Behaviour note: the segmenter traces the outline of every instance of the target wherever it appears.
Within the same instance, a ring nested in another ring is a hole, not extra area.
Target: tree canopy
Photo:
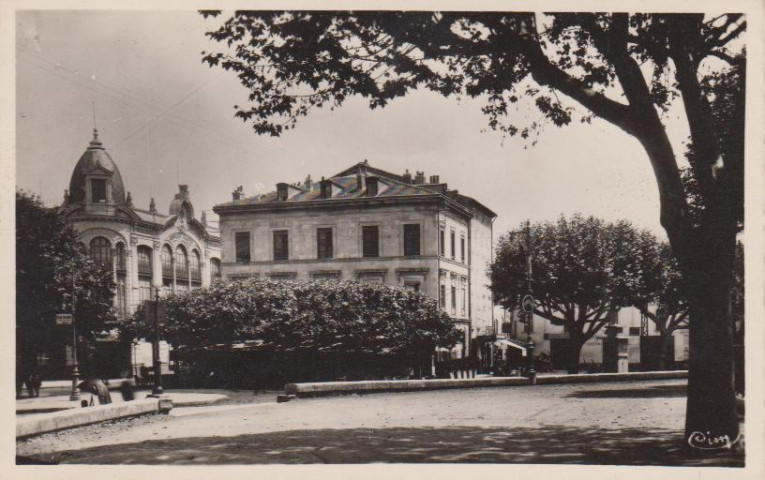
[[[262,348],[285,352],[301,350],[365,353],[416,354],[432,354],[434,347],[452,347],[461,337],[449,316],[438,308],[436,301],[419,293],[399,288],[369,283],[312,281],[303,283],[249,280],[244,282],[215,283],[208,288],[198,289],[162,300],[166,315],[161,334],[176,348],[194,350],[249,341],[260,341]],[[151,324],[139,313],[140,333],[151,332]],[[133,327],[126,324],[124,333],[133,335]]]
[[[57,348],[63,349],[63,341],[72,337],[56,335],[55,313],[71,313],[74,293],[77,333],[85,341],[92,341],[97,333],[102,331],[109,322],[116,320],[113,304],[115,286],[111,272],[94,263],[78,243],[78,237],[73,227],[64,221],[56,209],[45,208],[36,196],[23,192],[16,192],[16,310],[17,354],[27,366],[36,362],[36,355],[43,353],[50,353]]]
[[[556,222],[537,223],[511,231],[500,239],[497,253],[489,271],[493,296],[498,303],[509,309],[519,308],[521,299],[529,292],[529,284],[535,299],[534,313],[559,326],[564,326],[569,334],[573,349],[570,370],[577,371],[580,347],[607,325],[613,312],[630,304],[631,293],[640,285],[647,258],[643,258],[641,244],[655,242],[655,237],[648,232],[636,229],[627,222],[609,223],[595,218],[576,215],[568,219],[562,217]],[[531,256],[531,283],[528,275],[527,260]]]

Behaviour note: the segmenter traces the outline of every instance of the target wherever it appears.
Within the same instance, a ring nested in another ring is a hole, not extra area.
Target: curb
[[[336,395],[397,392],[402,391],[418,391],[465,388],[505,387],[512,386],[527,386],[531,385],[527,377],[491,377],[489,378],[454,379],[374,381],[340,382],[324,382],[292,383],[285,385],[285,393],[283,401],[288,401],[292,398],[303,398]],[[565,384],[649,380],[672,379],[682,379],[687,378],[687,370],[678,371],[645,372],[557,375],[544,375],[536,377],[535,384]]]
[[[80,408],[63,411],[37,414],[27,417],[17,418],[16,425],[16,439],[54,431],[96,423],[104,421],[153,413],[166,412],[172,408],[172,402],[166,398],[149,398],[142,400],[137,400],[129,402],[95,406],[86,408]]]

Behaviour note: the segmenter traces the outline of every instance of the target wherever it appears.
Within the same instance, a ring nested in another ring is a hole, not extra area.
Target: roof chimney
[[[366,188],[366,181],[367,172],[365,167],[366,163],[363,163],[359,168],[356,176],[357,188],[358,191],[361,192]]]
[[[240,200],[242,199],[244,195],[243,190],[243,186],[239,185],[232,193],[232,199],[235,201]]]
[[[419,185],[425,183],[425,178],[424,171],[417,171],[414,179],[414,183]]]
[[[313,188],[314,183],[311,178],[310,174],[309,174],[303,183],[303,188],[309,191]]]
[[[407,169],[403,175],[403,178],[406,183],[412,183],[412,176],[408,169]]]
[[[432,184],[436,184],[440,183],[439,180],[439,176],[437,175],[431,175],[430,178],[430,183]]]

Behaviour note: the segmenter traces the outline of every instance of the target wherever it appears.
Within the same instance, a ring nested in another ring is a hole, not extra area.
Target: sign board
[[[56,325],[72,325],[72,314],[60,313],[62,314],[56,314]]]
[[[524,312],[530,313],[533,311],[534,305],[534,299],[532,295],[526,294],[528,295],[525,295],[522,301],[522,307]]]

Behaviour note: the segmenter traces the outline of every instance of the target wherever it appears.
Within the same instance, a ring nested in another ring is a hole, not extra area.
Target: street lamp
[[[154,377],[154,386],[152,392],[152,396],[161,396],[164,390],[161,384],[161,367],[159,339],[160,337],[160,328],[159,324],[160,316],[159,288],[153,286],[154,292],[154,298],[152,311],[153,315],[154,338],[152,344],[152,350]]]
[[[79,375],[77,355],[77,339],[76,328],[75,313],[76,295],[75,270],[72,273],[72,308],[71,308],[73,344],[72,343],[73,359],[72,384],[72,389],[70,397],[71,401],[80,401],[79,379]]]

